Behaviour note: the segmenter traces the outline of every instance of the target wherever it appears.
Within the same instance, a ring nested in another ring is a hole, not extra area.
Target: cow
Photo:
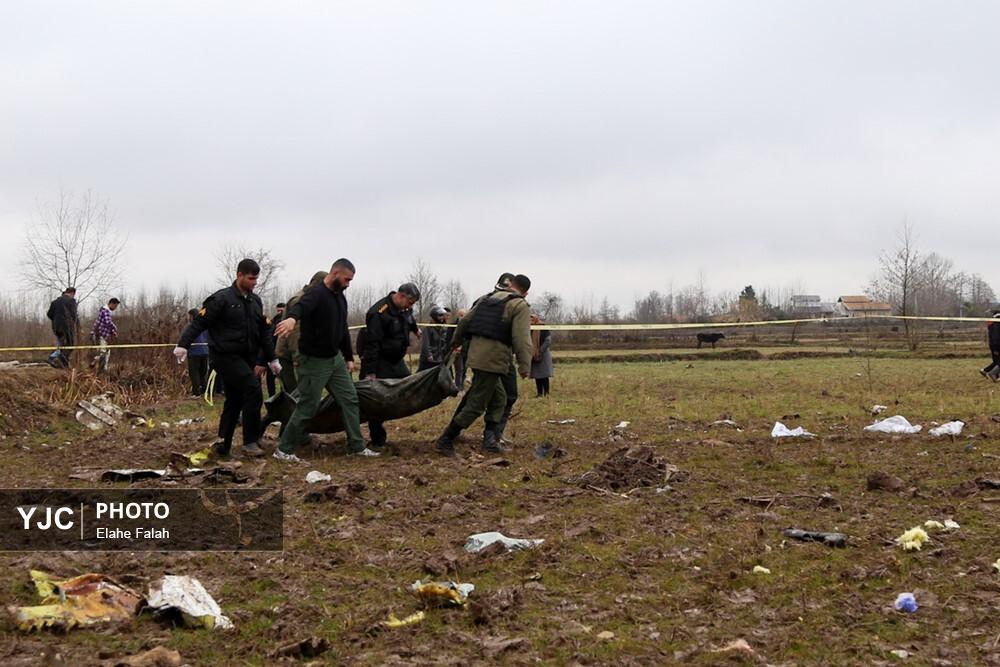
[[[697,333],[697,347],[701,348],[703,343],[711,343],[713,350],[717,342],[725,337],[724,333],[716,332],[711,333]]]

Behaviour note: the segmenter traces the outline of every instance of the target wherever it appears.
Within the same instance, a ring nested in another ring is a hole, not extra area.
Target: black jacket
[[[262,364],[275,359],[273,342],[269,333],[261,299],[253,293],[243,296],[234,283],[230,286],[218,291],[207,298],[193,321],[186,326],[177,345],[187,350],[201,331],[209,331],[209,350],[216,355],[236,355],[246,358],[253,358]]]
[[[52,322],[52,329],[55,334],[72,332],[77,324],[77,302],[74,298],[64,294],[52,301],[47,312],[47,316]]]
[[[298,323],[300,333],[298,348],[300,353],[311,356],[330,358],[335,357],[339,351],[346,361],[353,361],[353,351],[348,328],[347,317],[348,307],[344,292],[331,290],[323,282],[307,289],[301,297],[285,313],[284,318],[294,318]]]
[[[409,334],[419,332],[411,310],[400,310],[391,301],[395,292],[391,293],[376,303],[366,312],[366,327],[362,332],[363,343],[358,344],[362,355],[362,375],[366,369],[374,373],[380,359],[393,365],[403,359],[409,346]]]

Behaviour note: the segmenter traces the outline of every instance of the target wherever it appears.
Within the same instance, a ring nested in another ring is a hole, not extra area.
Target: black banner
[[[283,498],[281,489],[218,489],[0,489],[0,551],[281,551],[283,546]]]

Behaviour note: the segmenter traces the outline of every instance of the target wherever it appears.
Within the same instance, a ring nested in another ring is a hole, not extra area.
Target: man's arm
[[[530,329],[530,306],[522,299],[518,299],[511,308],[512,314],[511,320],[512,330],[512,347],[517,360],[518,369],[522,378],[528,375],[533,354],[533,348]]]

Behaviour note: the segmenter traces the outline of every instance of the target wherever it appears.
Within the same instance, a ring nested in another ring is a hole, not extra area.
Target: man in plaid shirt
[[[91,337],[94,343],[100,346],[98,352],[94,357],[91,365],[97,372],[107,372],[110,354],[108,343],[117,336],[117,328],[112,319],[112,313],[118,306],[120,302],[117,298],[111,298],[106,306],[101,307],[91,331]]]

